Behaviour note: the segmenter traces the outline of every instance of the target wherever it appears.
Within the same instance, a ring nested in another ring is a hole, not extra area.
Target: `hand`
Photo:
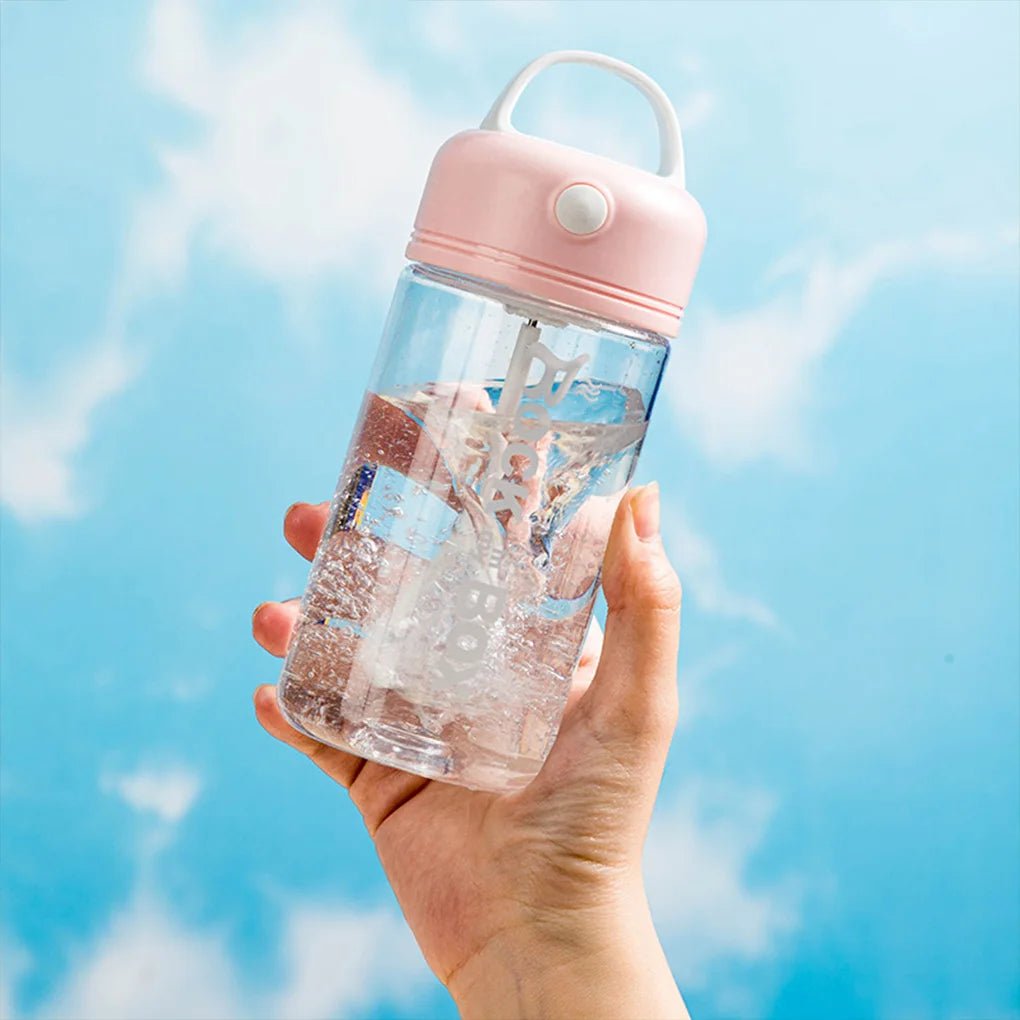
[[[447,987],[465,1018],[540,1017],[627,1018],[688,1017],[653,927],[641,878],[641,851],[677,716],[676,664],[679,635],[680,586],[659,538],[659,495],[655,484],[628,492],[616,512],[604,563],[603,588],[608,607],[605,642],[595,624],[584,649],[559,735],[540,774],[523,790],[501,796],[428,780],[365,760],[318,742],[289,726],[280,712],[273,685],[260,686],[254,694],[257,717],[268,733],[303,753],[352,795],[406,918],[431,968]],[[298,613],[296,602],[262,604],[253,615],[253,633],[264,649],[283,656]],[[284,530],[290,545],[311,559],[326,522],[327,505],[296,504],[286,515]]]

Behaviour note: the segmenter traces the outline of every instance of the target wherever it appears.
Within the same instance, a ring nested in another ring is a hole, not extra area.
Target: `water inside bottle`
[[[478,788],[505,789],[523,785],[535,774],[554,739],[595,599],[601,563],[616,505],[626,486],[645,432],[647,412],[636,390],[580,379],[561,395],[530,455],[514,455],[512,417],[498,412],[504,384],[434,384],[366,395],[358,428],[311,576],[281,682],[281,702],[291,721],[316,738],[367,757]],[[520,514],[494,511],[484,498],[486,478],[501,450],[522,505]]]

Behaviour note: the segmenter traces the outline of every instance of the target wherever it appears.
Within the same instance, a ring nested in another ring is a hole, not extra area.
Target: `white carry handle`
[[[481,124],[481,129],[511,132],[516,130],[511,123],[511,115],[523,91],[540,72],[555,64],[566,63],[584,64],[604,69],[628,81],[641,91],[650,102],[658,123],[660,142],[660,158],[659,175],[674,180],[681,188],[685,187],[685,176],[682,139],[676,112],[664,91],[653,79],[633,66],[622,61],[599,53],[579,50],[553,51],[536,59],[523,68],[506,86]]]

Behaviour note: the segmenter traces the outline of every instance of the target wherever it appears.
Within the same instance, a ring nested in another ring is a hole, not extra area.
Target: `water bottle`
[[[449,138],[434,159],[360,415],[311,573],[279,686],[280,705],[293,726],[317,739],[373,761],[470,788],[503,791],[524,787],[538,772],[554,741],[594,605],[611,520],[634,470],[669,352],[696,273],[706,231],[702,210],[685,189],[681,137],[675,112],[660,86],[632,66],[599,54],[568,50],[539,57],[512,79],[480,126]],[[637,86],[654,108],[661,137],[658,174],[516,131],[511,124],[512,109],[532,77],[555,63],[583,63],[607,70]]]

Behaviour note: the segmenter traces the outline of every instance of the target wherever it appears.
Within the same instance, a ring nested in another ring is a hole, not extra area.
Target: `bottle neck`
[[[521,292],[497,283],[423,262],[412,262],[409,267],[411,274],[466,292],[498,301],[504,305],[510,313],[519,315],[527,319],[536,319],[546,325],[572,325],[599,332],[608,332],[630,341],[669,348],[670,340],[661,334],[644,330],[613,320],[600,318],[582,310]]]

